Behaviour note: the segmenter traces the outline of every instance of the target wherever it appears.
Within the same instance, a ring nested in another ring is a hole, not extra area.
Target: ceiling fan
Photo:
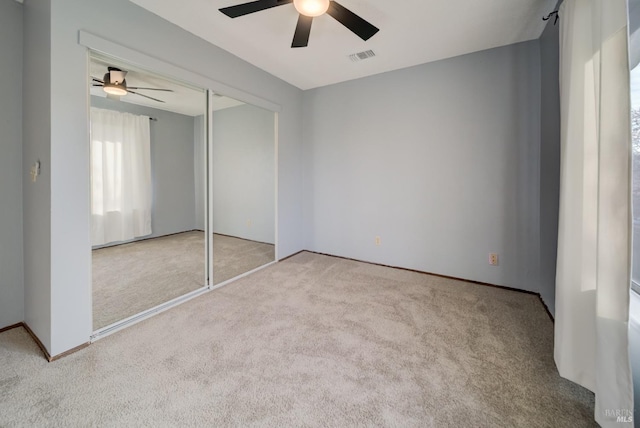
[[[258,0],[250,2],[219,9],[220,12],[232,18],[235,18],[274,7],[292,3],[298,12],[299,16],[291,47],[294,48],[307,47],[313,18],[322,15],[326,13],[331,16],[362,39],[366,41],[380,30],[370,23],[341,5],[335,1],[329,0]]]
[[[128,72],[115,67],[108,67],[108,71],[104,76],[102,80],[92,76],[92,86],[97,87],[103,87],[103,89],[107,94],[107,98],[112,99],[119,100],[121,96],[127,95],[129,93],[133,94],[159,102],[164,103],[165,101],[155,98],[134,91],[131,89],[140,90],[149,90],[169,92],[174,92],[170,89],[138,87],[133,87],[127,86],[125,77]]]

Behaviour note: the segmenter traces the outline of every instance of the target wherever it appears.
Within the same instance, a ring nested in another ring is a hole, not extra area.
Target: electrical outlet
[[[375,239],[375,244],[376,246],[380,246],[381,244],[381,240],[380,236],[376,236]]]
[[[489,264],[493,266],[497,266],[499,263],[498,254],[496,253],[490,253],[489,256]]]

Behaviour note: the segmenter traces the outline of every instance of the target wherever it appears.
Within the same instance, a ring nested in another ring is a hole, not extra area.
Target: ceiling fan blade
[[[362,39],[366,41],[379,31],[379,29],[335,1],[331,1],[327,13],[346,27]]]
[[[95,87],[104,87],[104,85],[102,84],[95,84],[95,83],[90,86]]]
[[[150,90],[161,91],[170,92],[174,92],[174,91],[170,89],[156,88],[139,87],[135,87],[127,86],[128,89],[141,90]]]
[[[293,2],[293,0],[259,0],[232,6],[219,9],[219,11],[228,16],[234,18],[242,16],[274,7],[283,5],[288,4]]]
[[[92,76],[91,75],[92,80],[96,82],[103,83],[104,83],[104,81],[100,79],[96,78]]]
[[[145,95],[132,91],[128,90],[128,93],[134,94],[139,96],[147,98],[158,102],[165,103],[165,102],[159,99],[158,99]]]
[[[295,31],[291,47],[293,48],[304,47],[308,46],[308,41],[310,34],[313,18],[300,14]]]

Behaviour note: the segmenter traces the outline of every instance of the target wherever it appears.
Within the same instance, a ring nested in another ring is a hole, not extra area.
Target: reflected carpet
[[[200,288],[205,284],[205,267],[204,234],[201,230],[181,233],[98,249],[92,251],[93,303],[93,326],[95,330],[132,316]],[[274,260],[274,246],[257,242],[214,234],[214,283],[218,283],[268,263]]]
[[[271,262],[275,261],[275,245],[242,239],[225,235],[213,234],[213,262],[214,264],[213,283],[218,284]]]

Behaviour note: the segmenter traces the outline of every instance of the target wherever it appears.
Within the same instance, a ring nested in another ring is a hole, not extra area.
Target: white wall
[[[305,212],[308,248],[320,252],[533,291],[538,291],[539,258],[539,236],[540,62],[538,41],[533,41],[472,54],[307,91],[304,95],[306,193]],[[500,262],[498,267],[488,266],[489,252],[499,252]],[[381,236],[381,246],[374,246],[375,236]]]
[[[158,120],[150,122],[151,147],[150,145],[152,185],[152,233],[141,238],[146,239],[195,229],[195,193],[194,182],[195,178],[194,169],[194,117],[143,106],[92,96],[91,101],[92,106],[96,107],[152,117]]]
[[[26,144],[39,150],[24,157],[26,161],[36,155],[44,157],[44,171],[51,171],[50,188],[46,189],[38,203],[37,219],[25,217],[25,230],[28,225],[46,229],[38,241],[25,239],[25,258],[33,269],[28,279],[25,275],[25,288],[45,298],[51,293],[50,314],[42,313],[43,327],[35,333],[44,336],[44,327],[50,330],[50,340],[42,340],[50,353],[55,355],[86,342],[91,334],[89,199],[88,125],[87,66],[87,49],[78,43],[78,33],[81,29],[121,45],[182,68],[241,91],[280,105],[279,210],[279,255],[284,257],[302,249],[302,166],[300,162],[302,131],[302,91],[140,8],[125,0],[111,0],[108,8],[99,0],[39,0],[25,0],[27,26],[41,36],[41,45],[51,48],[32,73],[47,82],[66,82],[62,85],[45,86],[39,105],[31,102],[25,104],[25,114],[42,120],[39,129],[42,138],[25,135]],[[51,10],[50,18],[38,23],[36,9]],[[27,313],[34,312],[38,304],[27,300]],[[31,46],[33,57],[39,47]],[[29,77],[26,81],[33,84],[37,79]],[[243,98],[237,93],[229,93],[236,98]],[[50,134],[46,132],[48,122],[51,126]],[[48,185],[48,176],[40,184]],[[50,252],[41,250],[42,243]],[[32,199],[25,191],[25,199]]]
[[[214,111],[213,116],[213,161],[212,165],[213,183],[213,232],[271,244],[275,242],[274,220],[275,216],[275,168],[274,113],[251,105],[243,105]]]
[[[23,62],[22,51],[22,5],[14,1],[2,1],[0,5],[0,64],[0,146],[0,228],[0,328],[24,321],[24,308],[22,214],[22,79]]]
[[[50,1],[28,0],[24,2],[23,103],[23,117],[30,119],[23,121],[23,159],[22,163],[23,191],[24,286],[25,296],[24,302],[25,310],[24,320],[46,348],[50,350],[52,341],[51,298],[51,233],[51,192],[52,182],[51,159],[51,83],[50,68],[51,48]],[[41,174],[36,183],[31,182],[28,172],[32,164],[38,160],[41,162]]]

